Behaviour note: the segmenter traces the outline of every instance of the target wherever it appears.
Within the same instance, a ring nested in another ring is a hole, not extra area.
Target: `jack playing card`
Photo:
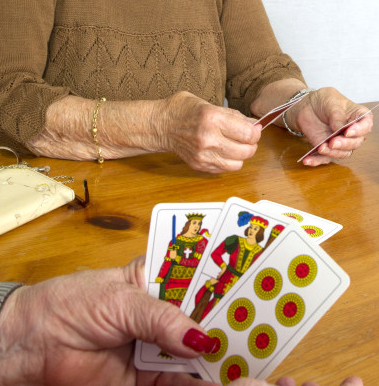
[[[268,214],[256,208],[254,204],[236,197],[232,197],[226,202],[203,256],[182,303],[181,309],[195,321],[200,322],[219,302],[222,298],[253,263],[261,258],[271,244],[275,243],[278,236],[285,226],[290,224],[292,220],[280,214]]]

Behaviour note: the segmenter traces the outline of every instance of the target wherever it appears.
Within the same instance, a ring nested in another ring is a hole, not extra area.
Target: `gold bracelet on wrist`
[[[93,138],[98,156],[97,162],[101,164],[105,161],[102,155],[102,150],[99,144],[97,136],[98,132],[97,125],[97,120],[100,107],[101,103],[106,101],[106,97],[101,97],[97,102],[93,113],[92,132]]]

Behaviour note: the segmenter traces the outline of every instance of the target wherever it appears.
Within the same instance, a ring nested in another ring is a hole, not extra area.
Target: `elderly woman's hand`
[[[197,324],[182,313],[178,307],[156,299],[146,294],[144,287],[144,257],[139,257],[126,267],[93,271],[86,271],[45,281],[30,287],[22,287],[13,292],[5,303],[0,315],[0,384],[11,386],[21,385],[50,386],[94,385],[123,386],[218,386],[214,383],[194,378],[188,374],[164,373],[149,371],[139,371],[134,366],[134,345],[135,339],[157,344],[161,349],[171,354],[187,358],[197,357],[203,352],[211,352],[215,343]],[[270,386],[266,382],[244,378],[230,383],[231,386]],[[362,386],[361,381],[357,378],[352,378],[341,385],[346,386]],[[294,381],[288,377],[278,381],[279,386],[295,386]]]
[[[245,116],[238,111],[224,107],[215,106],[187,92],[180,92],[166,99],[164,108],[158,112],[162,118],[160,129],[163,149],[175,153],[194,169],[214,173],[239,170],[243,165],[243,161],[251,157],[255,154],[261,133],[261,125],[254,125],[256,120]]]
[[[82,272],[45,281],[33,286],[20,287],[8,298],[0,314],[0,385],[50,385],[54,386],[91,385],[139,385],[143,386],[156,385],[201,385],[200,381],[185,374],[176,375],[154,372],[138,371],[134,366],[134,342],[136,338],[151,343],[155,343],[162,349],[175,355],[190,358],[196,357],[202,352],[211,350],[215,343],[212,338],[208,337],[195,322],[184,315],[177,307],[149,296],[145,293],[143,276],[144,258],[139,257],[126,267],[113,269]]]
[[[315,146],[347,123],[357,118],[368,111],[366,107],[355,103],[345,97],[334,88],[322,88],[311,93],[298,103],[286,113],[286,120],[289,126],[294,129],[303,133],[312,146]],[[317,153],[304,158],[303,163],[309,166],[315,166],[328,163],[335,159],[341,159],[348,158],[364,141],[366,137],[371,130],[373,125],[373,115],[370,113],[349,127],[342,133],[334,137],[327,143],[322,144],[319,148]]]

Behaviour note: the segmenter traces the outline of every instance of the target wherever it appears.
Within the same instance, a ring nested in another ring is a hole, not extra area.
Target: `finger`
[[[203,163],[209,163],[224,169],[228,161],[242,161],[252,157],[255,153],[257,149],[257,144],[249,145],[251,144],[244,144],[222,137],[213,136],[202,140],[201,145],[202,149],[197,154],[193,155],[196,162]]]
[[[369,111],[366,107],[362,106],[363,107],[355,109],[353,114],[347,111],[343,112],[344,110],[334,111],[330,118],[329,125],[333,132],[336,131],[350,122],[364,115],[361,119],[349,126],[344,132],[346,136],[350,137],[368,134],[371,130],[373,125],[373,114],[367,112]]]
[[[129,305],[125,307],[123,315],[126,325],[126,331],[134,337],[148,343],[152,343],[157,345],[166,352],[174,355],[188,358],[197,357],[199,353],[212,352],[216,344],[215,340],[207,336],[200,326],[188,317],[176,306],[164,301],[159,300],[141,292],[142,293],[135,293],[133,297],[129,297]]]
[[[195,170],[206,172],[214,174],[219,174],[228,171],[236,171],[241,169],[243,165],[243,161],[229,160],[221,160],[223,162],[217,161],[217,166],[210,161],[199,161],[196,157],[188,161],[188,165]]]
[[[189,166],[197,170],[213,173],[230,172],[236,171],[241,169],[243,165],[243,161],[247,158],[251,157],[255,153],[257,146],[252,146],[252,149],[248,149],[246,152],[240,151],[241,152],[236,151],[228,153],[228,151],[223,148],[223,150],[219,149],[214,149],[204,150],[198,154],[193,156],[188,162]],[[238,159],[232,159],[229,157],[234,157],[234,156]],[[242,145],[245,146],[251,146],[249,145]]]
[[[330,158],[341,159],[345,159],[350,157],[353,149],[343,150],[334,150],[329,148],[328,144],[325,143],[320,146],[317,151],[319,155],[325,156]]]
[[[312,155],[307,157],[303,159],[302,163],[306,166],[310,166],[313,167],[328,164],[332,161],[332,158],[318,154],[314,155]]]
[[[344,136],[349,138],[354,137],[365,136],[372,131],[373,123],[373,115],[374,114],[370,113],[359,121],[353,124],[344,131]]]
[[[279,386],[296,386],[296,384],[295,380],[291,377],[282,377],[275,383]]]
[[[326,121],[333,132],[337,130],[347,124],[350,117],[350,113],[346,111],[346,109],[340,104],[336,102],[337,103],[329,104],[331,105],[326,107],[329,109],[329,113],[327,112],[328,117],[327,117]],[[350,121],[352,120],[351,118]]]
[[[263,127],[259,124],[255,125],[255,121],[251,119],[244,117],[239,117],[235,115],[231,114],[225,114],[223,120],[219,122],[222,134],[225,137],[240,143],[254,145],[259,141],[261,134],[261,129]]]
[[[343,136],[336,136],[330,140],[328,144],[328,148],[331,150],[347,150],[345,151],[355,150],[359,148],[363,143],[365,141],[365,137],[361,137],[347,138]]]
[[[272,386],[274,385],[270,384],[263,380],[259,380],[250,378],[243,378],[241,377],[234,381],[228,384],[228,385],[233,386]]]
[[[363,381],[360,377],[354,376],[353,376],[346,378],[341,384],[341,386],[364,386]]]

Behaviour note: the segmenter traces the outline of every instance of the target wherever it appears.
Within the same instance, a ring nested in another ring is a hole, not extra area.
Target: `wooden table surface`
[[[79,196],[83,196],[82,181],[87,178],[91,199],[89,207],[76,210],[67,205],[0,236],[0,281],[17,281],[32,284],[51,277],[82,270],[125,265],[136,256],[146,251],[151,211],[158,202],[193,202],[224,201],[234,195],[252,202],[265,199],[284,204],[342,224],[344,229],[320,245],[350,275],[351,283],[349,288],[268,379],[274,382],[280,375],[292,375],[300,382],[312,380],[324,386],[337,386],[344,376],[357,375],[362,377],[367,385],[376,385],[379,374],[379,126],[379,112],[378,108],[373,131],[360,149],[347,160],[311,169],[295,162],[309,149],[309,144],[276,127],[270,127],[263,132],[257,154],[238,172],[213,175],[194,171],[172,154],[155,154],[120,160],[107,161],[102,165],[92,162],[80,162],[29,157],[24,159],[34,166],[50,165],[50,176],[67,175],[76,178],[71,186]],[[0,153],[0,164],[13,161],[11,155]]]

